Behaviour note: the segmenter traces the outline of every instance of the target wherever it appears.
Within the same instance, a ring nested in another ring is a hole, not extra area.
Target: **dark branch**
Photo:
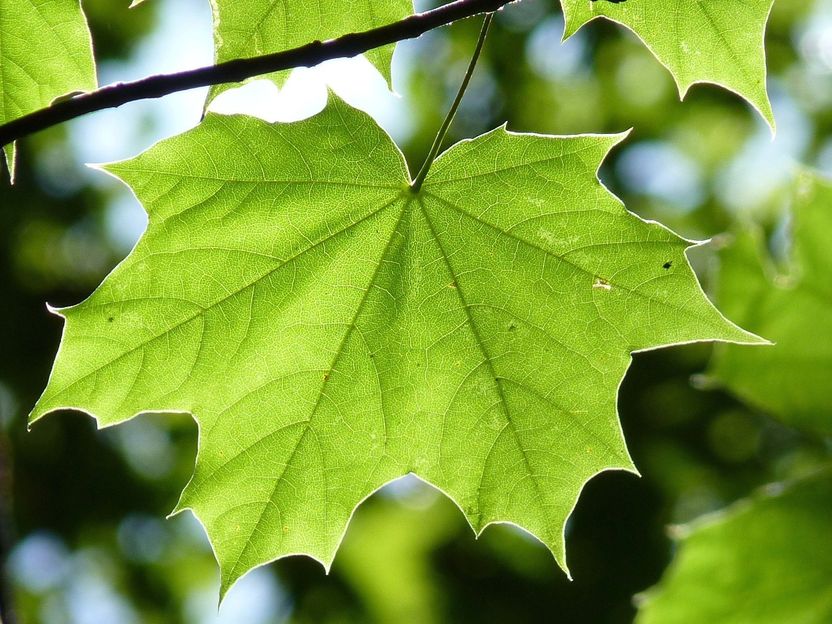
[[[354,56],[385,45],[417,37],[431,30],[477,14],[495,11],[514,0],[458,0],[447,5],[380,27],[359,33],[348,34],[325,42],[316,41],[297,48],[252,58],[238,59],[215,65],[176,73],[155,75],[134,82],[118,83],[87,93],[57,102],[52,105],[21,117],[0,126],[0,147],[26,136],[92,112],[117,107],[129,102],[160,97],[177,92],[211,85],[240,82],[248,78],[276,71],[302,67],[311,67],[329,59]]]

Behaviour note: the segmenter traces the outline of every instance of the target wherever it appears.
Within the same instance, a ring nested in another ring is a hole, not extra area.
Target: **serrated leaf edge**
[[[603,19],[622,27],[631,33],[648,49],[651,54],[670,74],[677,88],[680,101],[684,101],[691,88],[696,85],[713,85],[733,93],[746,102],[758,113],[769,128],[772,140],[776,137],[776,123],[766,85],[768,76],[768,68],[765,59],[765,33],[775,0],[769,0],[769,6],[764,23],[762,40],[760,43],[763,50],[764,57],[763,78],[765,99],[763,107],[734,88],[712,80],[695,80],[686,84],[678,79],[667,63],[662,60],[647,41],[632,28],[620,20],[601,14],[597,14],[576,26],[574,17],[570,19],[564,9],[565,23],[561,43],[565,42],[585,26],[596,20]]]
[[[533,537],[549,550],[558,565],[571,581],[572,577],[566,561],[566,528],[583,491],[588,482],[603,472],[622,471],[641,476],[629,453],[617,404],[621,386],[632,363],[632,354],[671,346],[703,342],[726,342],[736,344],[768,344],[765,340],[738,327],[718,311],[704,292],[697,278],[696,286],[700,294],[730,327],[747,336],[748,340],[712,339],[702,339],[662,344],[630,352],[627,368],[618,383],[615,394],[615,406],[616,422],[628,463],[604,467],[582,481],[561,529],[560,542],[562,558],[554,554],[539,537],[524,527],[512,521],[494,520],[477,529],[454,498],[442,489],[419,475],[411,472],[391,479],[366,495],[352,508],[347,523],[331,553],[326,559],[302,552],[286,553],[257,565],[235,578],[226,579],[212,540],[205,524],[193,508],[181,505],[187,485],[183,489],[178,502],[167,518],[170,518],[188,510],[200,524],[209,540],[210,546],[221,573],[220,604],[234,584],[253,570],[290,556],[306,556],[320,563],[326,574],[330,572],[336,555],[354,516],[361,504],[385,486],[410,474],[444,495],[459,509],[477,539],[490,526],[496,524],[511,525]],[[664,225],[652,220],[647,220],[628,210],[620,198],[610,191],[599,177],[599,172],[609,153],[630,135],[631,130],[616,134],[589,133],[576,135],[557,135],[509,131],[505,123],[496,128],[472,138],[462,140],[447,149],[437,158],[437,162],[461,144],[469,143],[493,133],[500,132],[513,136],[533,136],[551,139],[584,138],[609,139],[609,144],[599,161],[594,172],[596,180],[607,192],[630,215],[647,224],[656,224],[673,234],[692,247],[704,244],[710,241],[692,241],[678,235]],[[57,411],[72,410],[86,414],[95,420],[98,429],[108,428],[144,414],[175,414],[190,415],[197,425],[198,437],[196,460],[199,456],[201,436],[201,423],[190,411],[170,409],[142,411],[121,420],[103,423],[89,410],[75,406],[62,406],[48,409],[33,418],[37,408],[37,403],[29,417],[28,428],[45,416]],[[112,163],[87,165],[93,169],[99,170],[124,183],[118,175],[107,167],[132,159]],[[59,308],[47,306],[50,312],[68,321],[62,312],[75,306]],[[66,333],[64,329],[59,345],[58,353],[63,346]],[[106,280],[124,261],[118,263],[102,281]],[[391,137],[391,142],[402,158],[401,151]],[[48,388],[55,370],[54,365],[47,383]],[[157,142],[154,146],[172,139],[166,138]],[[425,186],[429,188],[430,175]],[[137,199],[135,191],[127,185]],[[408,169],[407,178],[412,177]],[[148,214],[147,208],[139,201]]]

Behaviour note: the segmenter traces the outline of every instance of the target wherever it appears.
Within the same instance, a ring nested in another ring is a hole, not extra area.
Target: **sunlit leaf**
[[[138,157],[106,168],[129,184],[150,213],[148,230],[132,253],[84,303],[60,311],[67,324],[53,374],[30,419],[67,407],[86,410],[107,426],[149,410],[191,412],[201,426],[196,470],[177,509],[191,508],[206,526],[222,568],[223,590],[252,567],[289,554],[304,553],[330,565],[355,506],[383,484],[412,471],[453,497],[477,533],[493,522],[515,522],[541,539],[565,567],[564,525],[586,480],[606,469],[633,470],[616,414],[616,393],[633,351],[698,340],[759,341],[725,320],[706,299],[684,254],[689,243],[660,225],[634,217],[595,177],[600,162],[623,135],[559,137],[508,133],[503,127],[455,146],[438,159],[418,195],[411,191],[405,160],[388,136],[367,116],[336,100],[318,117],[291,125],[271,125],[252,118],[211,115],[196,129],[157,145]]]
[[[696,83],[715,83],[735,92],[751,103],[773,128],[774,120],[766,89],[766,71],[764,45],[764,32],[773,0],[628,0],[617,2],[605,0],[561,0],[566,19],[565,36],[570,36],[589,21],[602,16],[619,23],[633,31],[671,72],[682,96]]]
[[[33,111],[49,105],[55,98],[73,91],[94,89],[97,85],[89,31],[78,0],[0,0],[0,124],[13,120]],[[13,176],[15,153],[14,145],[8,145],[4,150],[8,166]]]
[[[318,40],[322,41],[350,33],[364,31],[400,20],[414,12],[411,0],[216,0],[212,4],[214,12],[215,56],[217,62],[263,55],[297,47]],[[394,44],[368,51],[365,55],[390,83],[391,79],[390,67]],[[210,99],[235,85],[219,85],[211,88]],[[277,84],[281,84],[286,71],[270,75]]]

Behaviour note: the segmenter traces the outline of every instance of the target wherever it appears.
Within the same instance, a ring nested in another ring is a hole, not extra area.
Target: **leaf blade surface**
[[[766,69],[764,45],[764,34],[773,0],[627,0],[620,2],[577,0],[562,0],[566,23],[564,37],[569,37],[585,24],[601,16],[621,24],[637,35],[673,76],[682,98],[691,86],[698,83],[713,83],[733,91],[748,101],[773,129],[774,117],[766,90]]]
[[[48,2],[33,0],[2,0],[0,7],[0,124],[8,122],[48,105],[57,97],[78,90],[91,90],[96,88],[95,67],[89,30],[78,0],[55,0]],[[14,178],[14,145],[8,145],[4,149],[9,170]]]
[[[215,62],[219,63],[236,59],[264,55],[301,46],[314,41],[323,41],[354,32],[360,32],[401,20],[413,12],[412,0],[244,0],[215,0],[212,4],[214,15]],[[381,73],[389,85],[392,81],[390,64],[395,45],[387,45],[367,52],[365,56]],[[209,101],[221,93],[235,85],[216,85],[210,90]],[[267,76],[279,86],[286,76],[286,72],[279,72]]]
[[[633,351],[698,340],[759,341],[725,320],[704,296],[684,254],[690,244],[661,226],[633,216],[596,178],[602,158],[624,135],[563,137],[513,134],[501,128],[451,149],[438,159],[418,195],[410,191],[407,168],[398,149],[370,118],[335,99],[322,114],[298,124],[272,125],[251,118],[209,115],[200,127],[157,145],[135,159],[107,167],[132,187],[150,214],[148,230],[136,248],[87,301],[64,311],[66,330],[48,387],[32,414],[32,421],[64,406],[84,409],[109,426],[143,411],[182,411],[194,414],[201,428],[197,468],[176,509],[192,509],[205,525],[222,568],[223,591],[250,568],[289,554],[304,553],[329,566],[356,505],[384,484],[411,471],[441,489],[458,504],[477,533],[493,522],[515,522],[541,539],[565,568],[564,525],[586,480],[605,469],[633,470],[616,414],[616,393]]]

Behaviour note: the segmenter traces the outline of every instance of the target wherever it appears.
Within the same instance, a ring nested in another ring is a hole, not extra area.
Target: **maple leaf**
[[[829,382],[832,377],[832,282],[828,279],[832,269],[832,257],[827,238],[832,228],[832,183],[811,172],[802,172],[795,186],[792,229],[793,235],[792,261],[786,271],[779,271],[764,254],[759,232],[748,229],[740,233],[731,244],[721,250],[718,298],[732,317],[774,342],[775,346],[764,349],[745,351],[722,346],[716,350],[709,371],[710,375],[744,400],[776,416],[788,424],[828,434],[832,434],[832,399],[829,392]]]
[[[289,554],[305,553],[329,566],[355,507],[383,484],[411,472],[450,495],[477,533],[493,522],[512,522],[540,537],[565,569],[564,525],[585,482],[604,469],[634,470],[616,415],[616,393],[634,351],[699,340],[760,341],[727,321],[706,299],[684,254],[690,244],[660,225],[634,217],[598,180],[596,172],[604,156],[624,135],[559,137],[510,133],[503,127],[453,147],[438,158],[419,192],[413,192],[403,155],[371,118],[334,98],[322,114],[300,123],[276,126],[248,117],[208,115],[200,127],[160,143],[135,159],[105,167],[132,187],[150,215],[148,230],[132,252],[85,302],[59,311],[67,324],[49,384],[30,417],[32,422],[61,407],[91,412],[104,427],[148,411],[193,413],[200,426],[197,466],[176,510],[192,509],[207,529],[222,569],[222,592],[250,568]]]
[[[217,63],[272,53],[304,45],[317,40],[322,41],[353,32],[358,32],[389,24],[405,18],[413,12],[412,0],[215,0],[212,4],[214,16],[215,59]],[[389,85],[391,81],[390,66],[395,45],[388,45],[366,52],[365,56],[381,73]],[[212,86],[208,100],[212,99],[222,92],[238,85]],[[265,76],[281,85],[287,72],[279,72]]]
[[[637,624],[691,624],[710,621],[725,624],[779,624],[785,622],[821,623],[832,620],[832,540],[829,529],[832,518],[832,473],[828,468],[785,485],[774,484],[724,511],[705,517],[675,531],[679,539],[677,555],[660,583],[640,597]]]
[[[73,91],[94,89],[96,85],[95,67],[89,31],[78,0],[55,0],[48,2],[37,2],[33,0],[2,0],[0,11],[0,124],[6,123],[50,104],[55,98]],[[4,153],[12,179],[14,175],[15,148],[13,144],[5,146]]]
[[[626,27],[636,34],[671,73],[682,98],[695,83],[714,83],[735,92],[754,106],[773,129],[774,119],[766,89],[766,72],[764,42],[765,29],[774,0],[628,0],[617,2],[578,0],[561,0],[566,22],[564,37],[569,37],[589,21],[599,17],[605,17]]]

